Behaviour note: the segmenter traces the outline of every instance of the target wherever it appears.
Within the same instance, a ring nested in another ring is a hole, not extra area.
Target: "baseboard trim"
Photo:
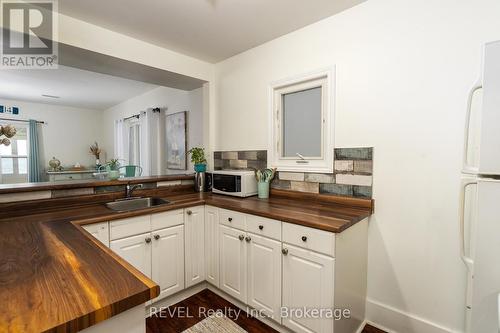
[[[357,331],[355,332],[358,333],[362,333],[367,323],[367,322],[365,319],[361,324]]]
[[[366,306],[366,322],[375,327],[390,333],[451,333],[455,331],[420,317],[413,315],[376,301],[372,299],[367,299]]]

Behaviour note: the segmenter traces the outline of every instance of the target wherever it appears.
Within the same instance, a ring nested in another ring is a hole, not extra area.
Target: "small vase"
[[[197,172],[206,172],[206,164],[195,164],[194,166],[194,170]]]
[[[110,180],[116,180],[118,179],[120,175],[118,170],[111,170],[108,172],[108,176]]]
[[[270,183],[268,182],[258,182],[258,198],[265,199],[269,198],[269,187]]]

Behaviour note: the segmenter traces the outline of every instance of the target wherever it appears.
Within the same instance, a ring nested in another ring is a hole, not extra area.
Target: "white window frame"
[[[270,167],[276,167],[278,171],[306,172],[327,173],[333,173],[334,167],[334,112],[335,72],[335,67],[331,67],[313,72],[292,77],[271,83],[269,87],[269,115],[270,119],[269,138],[270,138],[269,145]],[[322,125],[321,156],[317,157],[306,157],[302,159],[299,157],[283,157],[282,154],[283,149],[282,144],[282,95],[313,88],[322,86]]]
[[[13,159],[13,174],[3,174],[1,169],[0,170],[0,184],[6,183],[7,184],[14,183],[27,182],[29,178],[29,155],[30,149],[29,126],[26,124],[20,124],[17,122],[6,122],[1,124],[4,125],[10,124],[18,129],[22,127],[22,128],[26,129],[26,135],[27,155],[19,155],[17,149],[18,149],[16,141],[16,149],[12,149],[14,150],[11,155],[4,155],[0,156],[0,168],[1,168],[1,160],[4,158],[9,158]],[[27,164],[27,174],[20,174],[18,160],[26,157],[28,163]],[[14,138],[11,138],[11,145],[14,145],[14,140],[18,141],[15,135]]]

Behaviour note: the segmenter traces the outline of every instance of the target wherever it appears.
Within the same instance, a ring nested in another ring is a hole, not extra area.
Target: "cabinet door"
[[[94,237],[102,243],[108,247],[109,247],[109,223],[107,222],[103,222],[101,223],[97,223],[81,226]]]
[[[246,239],[248,245],[248,305],[258,310],[262,310],[267,315],[280,322],[281,292],[281,242],[249,233]]]
[[[184,289],[184,226],[181,225],[164,229],[153,232],[152,263],[152,278],[160,287],[160,294],[155,301],[175,293]]]
[[[186,287],[189,287],[205,280],[205,269],[204,228],[204,206],[199,206],[185,209],[185,247],[186,283]]]
[[[112,241],[110,243],[110,248],[137,269],[150,278],[151,278],[151,234],[149,233],[139,235]]]
[[[236,229],[220,225],[219,239],[220,243],[220,289],[246,304],[247,262],[247,247],[244,240],[245,234],[243,231]]]
[[[283,256],[283,307],[287,309],[333,309],[334,305],[334,259],[330,257],[283,243],[285,254]],[[306,332],[329,333],[333,332],[334,326],[333,318],[299,318],[292,315],[282,317],[283,325],[289,328],[295,332]]]
[[[219,219],[218,208],[210,206],[205,206],[205,258],[206,280],[215,286],[219,287],[219,231],[218,227],[219,223]]]

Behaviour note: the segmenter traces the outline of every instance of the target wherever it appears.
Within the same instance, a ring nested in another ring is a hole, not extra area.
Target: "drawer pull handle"
[[[192,211],[191,210],[187,210],[186,214],[187,212],[187,215],[192,215]]]
[[[261,230],[263,230],[264,226],[263,225],[259,225],[258,228]]]
[[[282,254],[284,255],[288,255],[288,249],[287,248],[283,248],[282,250]]]
[[[161,239],[160,238],[160,237],[157,233],[155,236],[154,234],[154,239],[157,240]]]
[[[307,237],[306,236],[302,236],[301,238],[303,242],[306,242],[307,241]]]
[[[242,241],[246,238],[245,237],[244,235],[239,235],[239,240]]]
[[[248,237],[245,237],[246,242],[250,242],[251,241],[251,237],[250,236],[246,236]]]
[[[145,237],[145,241],[147,244],[151,243],[151,239],[152,238],[148,237],[146,239]]]
[[[231,217],[230,216],[227,220],[230,222],[232,222],[233,218]]]

